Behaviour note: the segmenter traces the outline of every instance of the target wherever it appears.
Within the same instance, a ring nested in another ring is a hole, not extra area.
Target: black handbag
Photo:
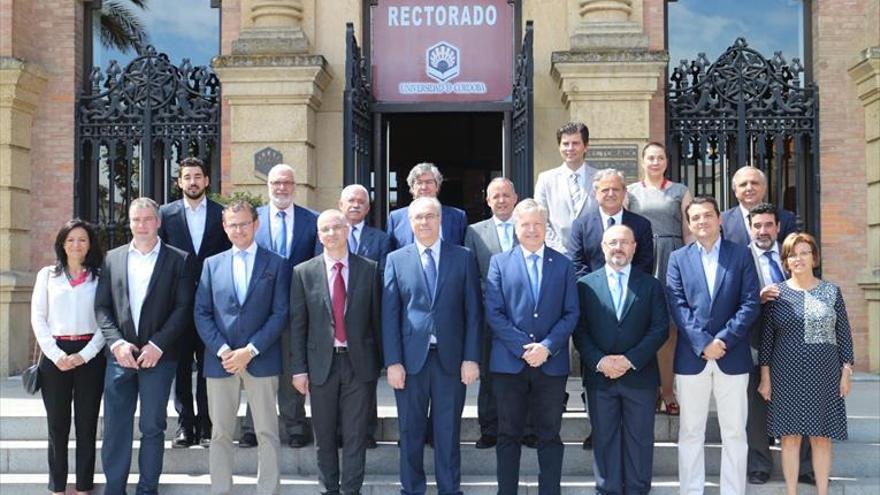
[[[34,351],[31,366],[24,370],[22,374],[22,382],[25,392],[32,395],[36,394],[40,389],[40,372],[39,367],[42,360],[43,356],[38,343],[34,343]]]

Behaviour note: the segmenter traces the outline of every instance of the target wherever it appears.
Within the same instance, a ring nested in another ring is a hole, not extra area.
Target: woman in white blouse
[[[40,364],[41,395],[47,412],[48,438],[49,490],[55,494],[65,494],[68,474],[68,440],[71,423],[71,403],[75,409],[76,445],[76,494],[89,493],[94,488],[95,446],[97,423],[103,387],[106,359],[102,351],[105,339],[97,326],[94,314],[94,297],[103,256],[94,227],[81,220],[69,220],[60,230],[54,245],[56,265],[43,267],[37,274],[31,304],[31,321],[36,340],[44,356]]]

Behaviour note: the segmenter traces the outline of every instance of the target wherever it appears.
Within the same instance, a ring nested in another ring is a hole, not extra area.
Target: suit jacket
[[[383,272],[387,255],[392,251],[393,241],[391,237],[380,229],[364,225],[360,237],[356,254],[376,262],[378,265],[378,276],[380,277]]]
[[[490,264],[490,260],[493,255],[501,253],[502,249],[496,226],[494,217],[473,224],[467,227],[464,242],[464,247],[468,248],[475,255],[481,276],[481,282],[485,291],[485,283],[488,273]],[[514,246],[518,245],[518,241],[513,231],[512,218],[511,221],[511,235]]]
[[[186,217],[184,200],[180,199],[162,206],[159,211],[161,222],[159,230],[159,235],[163,242],[187,252],[195,260],[195,281],[200,280],[202,267],[205,259],[230,248],[231,244],[222,227],[222,218],[223,206],[209,199],[207,200],[205,229],[199,251],[195,253]]]
[[[658,280],[651,275],[631,268],[620,321],[616,314],[606,272],[603,267],[581,278],[578,282],[579,299],[582,311],[581,318],[573,339],[584,363],[583,377],[584,385],[588,388],[608,389],[615,381],[634,388],[656,388],[660,383],[656,353],[668,337],[669,321],[663,286]],[[596,371],[599,361],[607,355],[624,355],[635,367],[616,380],[612,380]]]
[[[606,262],[605,257],[601,244],[605,228],[598,208],[594,208],[580,216],[572,225],[569,247],[569,255],[573,262],[578,277],[591,273],[605,266]],[[633,230],[637,245],[632,262],[633,268],[644,273],[653,274],[654,249],[653,244],[653,235],[650,221],[639,215],[624,209],[621,222]]]
[[[217,355],[224,344],[234,350],[252,344],[259,352],[248,365],[247,370],[251,375],[263,377],[280,375],[282,369],[280,335],[287,329],[290,273],[284,268],[286,260],[266,249],[258,246],[244,303],[239,305],[234,286],[231,249],[207,259],[196,294],[195,319],[197,330],[205,344],[204,373],[206,377],[221,378],[230,376],[223,368],[221,360]]]
[[[464,210],[442,204],[441,228],[442,236],[444,242],[459,246],[463,244],[467,221]],[[390,212],[385,232],[392,237],[393,249],[397,249],[413,243],[414,237],[408,216],[408,206]]]
[[[290,303],[292,374],[308,373],[310,382],[316,385],[323,385],[329,376],[334,355],[334,332],[335,328],[325,260],[322,254],[297,266],[294,270],[291,282]],[[346,290],[345,324],[348,352],[357,379],[364,382],[377,380],[381,368],[379,310],[380,289],[376,262],[356,255],[350,255],[348,283]]]
[[[291,245],[286,259],[288,271],[291,271],[294,266],[322,252],[323,248],[317,238],[317,213],[294,204],[294,220]],[[268,205],[257,208],[260,225],[254,238],[259,246],[274,252],[274,245],[271,230],[270,207]]]
[[[114,343],[120,339],[135,344],[139,349],[151,341],[164,352],[160,360],[177,360],[176,343],[190,325],[193,304],[194,266],[186,252],[163,243],[159,250],[143,304],[137,331],[133,322],[128,294],[128,252],[130,244],[120,246],[108,252],[104,261],[95,296],[95,314],[97,323],[105,338],[108,358],[113,359],[111,349]]]
[[[702,356],[703,349],[717,337],[726,343],[726,354],[716,362],[725,374],[741,374],[751,371],[752,361],[749,349],[749,332],[758,317],[760,308],[758,280],[753,260],[747,248],[722,239],[719,251],[718,263],[712,299],[707,287],[698,244],[694,242],[675,251],[670,256],[666,283],[667,301],[672,318],[679,330],[675,353],[674,369],[677,374],[699,374],[706,364]]]
[[[759,248],[753,242],[747,245],[752,256],[758,279],[759,296],[760,298],[760,290],[773,283],[771,279],[766,279],[763,272],[760,259],[763,255],[764,251]],[[761,324],[761,318],[757,318],[751,330],[750,339],[750,343],[753,349],[752,357],[757,365],[757,351],[760,350],[762,333]],[[777,241],[777,249],[781,254],[781,246]],[[763,304],[762,309],[763,312]]]
[[[586,165],[586,182],[580,185],[583,191],[581,202],[577,205],[572,205],[568,185],[568,178],[571,172],[564,163],[561,166],[543,172],[538,175],[535,187],[535,200],[549,210],[548,227],[546,239],[546,244],[558,252],[570,257],[567,248],[573,222],[581,213],[588,210],[596,204],[592,184],[594,175],[598,170]]]
[[[722,236],[727,240],[743,246],[750,244],[751,240],[751,236],[743,221],[739,206],[735,206],[726,210],[721,214],[722,228]],[[779,229],[778,238],[781,243],[791,233],[797,231],[796,216],[792,212],[779,208],[777,211],[779,222]]]
[[[515,248],[492,257],[487,280],[485,298],[486,318],[493,337],[490,365],[491,372],[516,374],[520,372],[526,364],[522,357],[524,345],[536,342],[542,343],[552,354],[540,368],[544,374],[555,376],[566,376],[570,371],[568,345],[569,339],[577,324],[579,313],[573,265],[566,257],[550,248],[545,247],[542,265],[542,275],[537,302],[532,294],[525,258],[521,248]]]
[[[429,294],[417,246],[413,243],[390,253],[386,262],[382,303],[383,350],[386,366],[403,363],[408,374],[418,373],[424,365],[428,354],[431,333],[436,336],[440,364],[447,373],[459,373],[462,361],[480,362],[480,333],[482,314],[478,269],[473,254],[465,248],[443,241],[441,246],[437,280],[434,299]]]

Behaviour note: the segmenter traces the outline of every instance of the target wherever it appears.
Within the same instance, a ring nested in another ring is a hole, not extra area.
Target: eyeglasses
[[[230,230],[236,231],[244,229],[248,227],[254,223],[253,221],[248,221],[249,222],[223,224],[225,227]]]
[[[428,213],[430,214],[420,214],[413,217],[414,220],[418,222],[425,221],[431,221],[436,219],[439,218],[439,215],[432,213]]]
[[[626,246],[630,245],[634,243],[635,242],[630,240],[624,239],[617,239],[606,242],[602,241],[604,245],[611,247]]]
[[[273,187],[291,187],[295,185],[295,181],[270,181],[269,184]]]
[[[792,252],[788,254],[787,258],[792,259],[805,258],[809,256],[813,256],[813,254],[812,249],[808,251]]]

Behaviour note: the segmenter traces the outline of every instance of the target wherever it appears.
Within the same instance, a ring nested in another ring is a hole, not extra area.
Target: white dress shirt
[[[135,330],[138,334],[141,312],[148,288],[162,244],[161,240],[158,240],[151,250],[145,254],[140,251],[135,247],[133,242],[129,245],[127,263],[127,272],[129,305]]]
[[[751,226],[749,220],[749,210],[744,207],[740,204],[738,207],[743,219],[745,230],[747,233],[751,231]]]
[[[290,256],[293,237],[294,213],[294,207],[293,203],[284,210],[280,210],[270,203],[269,211],[270,215],[270,231],[273,251],[275,249],[276,243],[280,235],[282,224],[282,220],[276,215],[280,211],[286,212],[285,221],[287,233],[286,239],[287,241],[286,252],[288,257]]]
[[[782,267],[781,258],[778,248],[778,243],[774,242],[772,246],[769,250],[763,250],[753,245],[753,247],[758,255],[758,259],[764,280],[768,286],[773,283],[773,278],[768,259],[763,253],[770,252],[772,257],[779,267],[781,272]]]
[[[506,221],[501,220],[495,216],[492,217],[494,223],[502,251],[507,251],[511,249],[514,244],[513,239],[515,234],[514,231],[514,226],[510,218]],[[507,227],[505,230],[505,224]],[[506,237],[507,234],[510,237]]]
[[[201,246],[205,231],[207,211],[207,199],[204,195],[202,199],[195,208],[191,207],[188,201],[184,198],[184,208],[187,226],[191,237],[194,253],[198,254]]]
[[[602,222],[603,230],[608,230],[608,221],[609,217],[614,219],[614,225],[622,225],[623,207],[615,214],[611,215],[606,214],[602,208],[599,208],[599,212],[601,217]]]
[[[441,240],[439,237],[432,246],[424,246],[417,240],[414,241],[417,247],[420,261],[423,271],[426,270],[426,260],[424,254],[427,248],[431,248],[431,255],[434,260],[439,281],[440,266],[439,265],[440,258]],[[429,341],[430,344],[436,344],[437,342],[436,336],[432,334]]]
[[[56,363],[67,354],[58,347],[54,337],[93,334],[89,342],[78,354],[87,362],[97,355],[104,345],[105,340],[97,325],[94,310],[94,302],[98,279],[90,275],[85,282],[73,287],[64,273],[53,275],[54,266],[46,266],[39,271],[36,278],[31,303],[31,323],[37,341],[45,357]]]
[[[326,274],[331,303],[331,308],[333,301],[333,292],[336,275],[336,271],[335,266],[337,262],[341,262],[343,266],[341,271],[346,291],[349,285],[349,257],[347,251],[343,258],[337,260],[332,258],[325,251],[323,255],[326,269]],[[347,347],[347,343],[341,342],[334,337],[334,347]]]
[[[237,286],[237,281],[236,277],[245,276],[245,286],[249,287],[257,251],[257,245],[255,241],[250,246],[244,250],[249,254],[244,260],[239,254],[242,250],[233,245],[231,249],[233,281],[233,286]],[[219,357],[232,348],[228,344],[223,344],[216,354]],[[246,347],[249,349],[254,356],[258,355],[259,351],[252,343],[248,343]]]
[[[714,288],[716,277],[720,248],[721,238],[719,237],[708,251],[705,250],[701,244],[697,242],[702,264],[709,295],[710,295],[710,300],[714,300]]]

